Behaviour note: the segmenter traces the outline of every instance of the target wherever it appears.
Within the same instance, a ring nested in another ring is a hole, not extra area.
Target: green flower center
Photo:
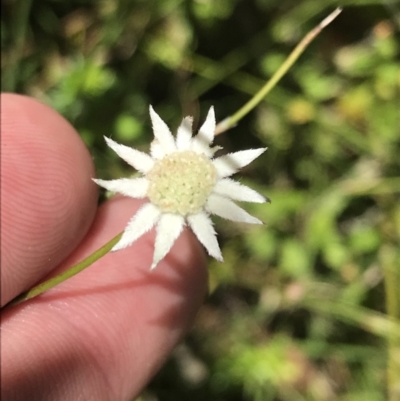
[[[156,161],[152,169],[148,172],[146,176],[149,181],[149,187],[147,195],[152,203],[159,207],[162,212],[179,214],[184,216],[191,214],[198,213],[202,209],[214,187],[216,182],[216,170],[213,164],[205,155],[196,153],[192,151],[183,151],[169,154],[162,159]]]

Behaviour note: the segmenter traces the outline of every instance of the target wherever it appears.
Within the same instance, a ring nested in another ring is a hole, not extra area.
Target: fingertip
[[[2,290],[1,299],[2,305],[34,283],[65,258],[78,243],[89,227],[96,210],[97,200],[97,186],[89,180],[94,174],[94,167],[89,153],[81,139],[72,126],[54,110],[34,99],[22,95],[3,93],[1,97],[1,129],[2,133],[1,152],[2,206],[1,210],[2,228]]]

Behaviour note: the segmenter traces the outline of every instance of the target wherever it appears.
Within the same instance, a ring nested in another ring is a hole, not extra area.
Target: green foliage
[[[243,383],[243,391],[258,401],[271,399],[276,390],[283,386],[291,385],[300,379],[302,373],[298,364],[290,360],[288,356],[291,346],[290,340],[282,337],[277,337],[262,346],[255,346],[251,344],[235,344],[220,360],[216,369],[215,379],[215,383],[218,387],[229,386],[238,382]]]
[[[251,227],[217,221],[225,263],[210,262],[210,295],[187,341],[192,364],[201,364],[206,375],[191,379],[179,368],[182,355],[174,356],[142,396],[140,400],[291,401],[383,401],[385,397],[386,340],[399,334],[399,326],[384,315],[383,276],[395,285],[386,295],[394,308],[400,301],[399,292],[400,194],[400,56],[398,16],[400,9],[373,0],[343,1],[350,6],[316,40],[264,102],[234,128],[215,140],[228,151],[264,146],[269,147],[264,156],[244,170],[244,181],[272,199],[272,204],[248,206],[252,213],[266,222],[264,227]],[[50,0],[36,0],[30,9],[29,2],[13,2],[4,7],[2,30],[3,89],[29,94],[56,108],[72,122],[90,148],[101,177],[110,178],[130,173],[104,146],[103,135],[113,135],[119,141],[147,150],[152,136],[147,107],[151,103],[167,123],[177,127],[182,115],[193,114],[197,123],[213,103],[220,121],[242,106],[276,70],[298,41],[336,5],[336,1],[289,0],[281,1],[221,1],[203,0],[54,2]]]

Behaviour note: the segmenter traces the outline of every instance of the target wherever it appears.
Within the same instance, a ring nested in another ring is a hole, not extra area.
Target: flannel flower
[[[223,260],[211,219],[210,213],[233,221],[257,224],[263,224],[260,220],[252,216],[232,201],[243,201],[261,203],[270,201],[250,188],[228,178],[240,169],[250,163],[264,152],[266,148],[244,150],[219,157],[212,158],[219,147],[210,147],[214,137],[216,127],[214,109],[210,108],[206,120],[196,136],[192,137],[192,117],[185,117],[178,129],[175,139],[166,125],[150,105],[150,114],[155,138],[151,145],[150,155],[117,143],[109,138],[105,137],[108,146],[127,163],[144,175],[139,178],[126,178],[111,180],[93,179],[97,184],[110,191],[134,198],[148,198],[148,202],[143,205],[128,223],[119,241],[111,250],[116,251],[128,246],[156,225],[156,239],[151,270],[165,257],[182,231],[185,225],[189,226],[210,255],[219,261]]]

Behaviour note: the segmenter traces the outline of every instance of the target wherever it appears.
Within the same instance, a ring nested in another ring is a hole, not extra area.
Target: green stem
[[[83,260],[62,273],[43,282],[39,284],[27,291],[18,296],[13,300],[5,306],[12,306],[33,298],[54,287],[64,281],[72,277],[91,265],[99,259],[105,255],[117,244],[121,237],[123,233],[120,233],[103,246],[96,251],[92,254]]]
[[[228,117],[218,124],[216,128],[216,135],[225,131],[232,127],[247,114],[260,103],[263,99],[273,88],[292,66],[316,36],[339,15],[342,10],[343,9],[337,8],[317,26],[308,33],[295,48],[276,72],[256,94],[241,108],[233,115]]]
[[[32,0],[25,0],[14,5],[16,8],[13,20],[10,27],[14,43],[12,50],[9,56],[9,62],[6,66],[2,80],[3,87],[2,91],[14,92],[17,85],[18,73],[20,61],[23,55],[23,52],[28,24],[29,15],[31,8]]]
[[[394,247],[386,246],[381,248],[380,256],[384,277],[386,300],[386,311],[390,322],[395,322],[400,323],[400,279],[399,262],[400,256]],[[400,335],[391,335],[389,334],[387,338],[388,348],[387,384],[388,394],[388,401],[398,401],[400,398]]]

